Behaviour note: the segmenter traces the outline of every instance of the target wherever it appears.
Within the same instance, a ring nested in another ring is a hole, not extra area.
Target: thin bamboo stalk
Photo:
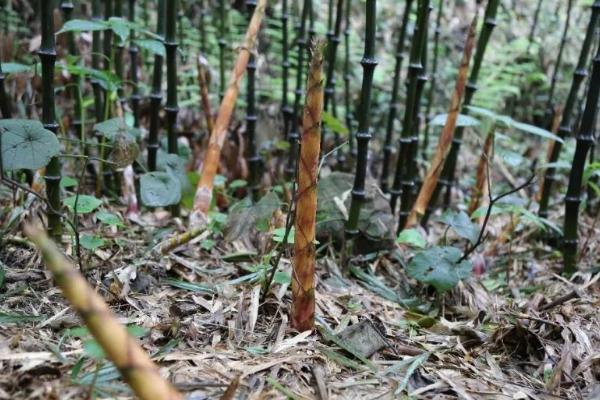
[[[168,153],[173,154],[178,154],[178,134],[176,129],[177,117],[179,110],[177,96],[177,38],[176,34],[177,30],[177,20],[178,0],[166,0],[166,7],[165,47],[166,51],[167,77],[167,98],[165,108],[167,123]],[[179,204],[171,206],[171,212],[173,216],[178,216],[180,212]]]
[[[454,133],[458,117],[461,104],[465,91],[471,58],[475,42],[475,33],[478,17],[478,12],[476,12],[468,32],[458,73],[456,84],[453,92],[446,122],[442,130],[434,156],[430,167],[427,173],[412,210],[409,216],[405,227],[410,227],[416,225],[418,216],[424,213],[431,199],[438,182],[447,155],[450,147],[453,142]]]
[[[360,211],[366,195],[365,190],[365,185],[367,170],[368,144],[372,136],[369,129],[371,100],[371,92],[373,80],[374,70],[378,63],[375,57],[376,15],[376,0],[367,0],[365,6],[366,11],[365,38],[364,54],[361,63],[363,70],[363,76],[360,101],[360,106],[358,116],[358,130],[356,134],[357,148],[357,153],[355,177],[352,192],[351,204],[346,229],[347,236],[352,237],[358,234],[358,223],[360,215]]]
[[[583,177],[588,154],[595,144],[595,131],[598,112],[598,106],[600,102],[600,45],[593,61],[592,72],[590,78],[590,85],[580,127],[578,131],[575,152],[569,176],[569,182],[565,199],[564,235],[563,246],[564,272],[570,274],[576,271],[578,243],[578,226],[579,210],[581,201]]]
[[[393,140],[394,125],[399,105],[398,101],[400,85],[400,79],[403,61],[405,57],[405,40],[411,8],[413,0],[406,0],[405,6],[399,33],[395,56],[395,66],[390,103],[388,114],[383,152],[382,170],[380,180],[380,186],[384,194],[388,192],[390,164],[391,155],[394,149]]]
[[[144,400],[172,400],[183,399],[182,395],[168,382],[162,378],[159,370],[139,344],[118,321],[102,298],[95,291],[73,265],[58,249],[42,230],[29,225],[24,228],[27,236],[34,242],[41,252],[47,267],[52,273],[56,283],[62,291],[65,297],[84,321],[91,333],[106,353],[108,357],[115,365],[125,380],[131,387],[137,396]]]
[[[58,125],[55,119],[54,70],[56,56],[53,21],[53,2],[42,0],[40,8],[41,30],[41,44],[38,54],[40,58],[42,66],[42,121],[44,128],[51,131],[57,135]],[[62,235],[62,229],[60,213],[61,204],[60,197],[61,163],[59,157],[53,157],[50,161],[46,168],[44,179],[46,183],[46,194],[50,208],[47,210],[48,226],[48,230],[51,237],[59,243]]]
[[[282,107],[281,107],[283,122],[283,135],[286,139],[290,128],[291,119],[293,114],[293,110],[290,105],[288,100],[289,86],[289,72],[290,68],[289,51],[289,37],[288,24],[289,20],[288,5],[288,0],[282,0],[281,18],[282,40]]]
[[[412,42],[408,71],[408,83],[406,105],[403,121],[401,137],[399,143],[398,155],[395,174],[392,188],[390,191],[391,195],[390,202],[392,213],[396,208],[396,204],[403,190],[411,190],[409,179],[412,183],[412,177],[408,177],[409,161],[409,152],[416,128],[417,103],[418,103],[419,85],[418,81],[423,69],[422,59],[423,53],[423,47],[426,42],[427,27],[430,5],[430,0],[418,0],[417,15],[417,24],[415,33]],[[405,224],[401,223],[399,228]]]
[[[249,169],[248,184],[248,188],[254,201],[258,200],[261,176],[260,178],[261,159],[258,152],[255,134],[257,120],[255,95],[256,75],[257,64],[255,55],[251,54],[247,66],[247,98],[246,131],[246,157]],[[250,21],[256,7],[256,0],[246,0],[246,7],[249,19]]]
[[[159,132],[160,118],[159,114],[162,101],[162,85],[163,63],[163,55],[155,54],[154,59],[152,88],[150,96],[150,111],[151,109],[148,142],[148,169],[155,172],[156,168],[157,154],[159,146],[158,140]],[[163,38],[165,26],[165,0],[159,0],[157,4],[157,30],[156,35]]]
[[[591,14],[586,33],[581,49],[577,65],[574,71],[571,85],[563,110],[558,136],[563,140],[569,138],[572,134],[574,112],[576,109],[577,98],[582,84],[587,75],[587,70],[588,58],[591,51],[594,34],[600,18],[600,1],[596,0],[591,7]],[[543,185],[541,189],[540,204],[538,213],[540,217],[547,218],[550,198],[556,177],[556,168],[552,167],[548,167],[545,171]],[[548,164],[552,164],[557,161],[562,149],[562,143],[556,142],[551,144],[552,148],[548,160]]]
[[[312,0],[304,0],[298,33],[297,42],[297,47],[298,57],[296,75],[296,87],[291,119],[290,130],[287,136],[289,144],[289,152],[285,172],[288,179],[294,177],[296,173],[296,166],[298,149],[299,131],[299,117],[301,102],[303,91],[302,87],[303,83],[304,59],[307,45],[306,30],[307,20],[309,16],[311,8]]]
[[[115,73],[121,82],[124,78],[124,66],[123,59],[124,47],[125,45],[121,39],[117,36],[114,41],[115,48],[114,49],[114,63]],[[113,13],[114,17],[123,17],[123,0],[114,0],[114,4]],[[119,102],[124,103],[124,97],[123,84],[117,89],[117,93],[119,100]]]
[[[92,77],[91,84],[93,89],[94,99],[94,109],[96,122],[101,122],[104,116],[103,109],[103,103],[102,98],[103,92],[98,80]],[[93,69],[100,70],[101,66],[100,59],[101,61],[102,42],[101,31],[94,31],[92,34],[92,44],[91,65]],[[102,21],[102,13],[100,0],[92,0],[92,21]]]
[[[131,108],[134,119],[134,127],[139,128],[140,124],[139,109],[141,98],[138,85],[138,58],[139,50],[135,43],[135,30],[130,30],[130,44],[129,48],[130,64],[130,77],[132,88],[132,92],[130,99]],[[135,21],[135,14],[136,0],[129,0],[129,19],[133,24]]]
[[[12,108],[11,104],[10,99],[6,92],[4,83],[5,77],[0,64],[0,110],[2,113],[2,117],[6,119],[12,117]],[[0,51],[0,62],[2,59]]]
[[[219,0],[219,36],[218,40],[219,52],[219,96],[222,101],[226,88],[226,77],[225,73],[226,67],[225,53],[225,49],[227,42],[225,37],[226,33],[226,26],[227,12],[225,4],[225,0]]]
[[[352,104],[350,86],[351,77],[350,60],[351,51],[350,34],[351,32],[350,19],[352,0],[346,0],[344,23],[345,24],[344,33],[344,90],[345,121],[349,131],[352,131],[352,119],[353,121],[351,105]],[[354,139],[352,135],[349,135],[349,151],[351,158],[354,158],[355,152]]]
[[[307,91],[302,125],[303,129],[298,176],[297,203],[296,207],[294,253],[292,288],[292,326],[301,331],[312,330],[314,326],[315,300],[315,285],[314,281],[316,260],[315,238],[316,233],[317,188],[321,127],[321,115],[324,99],[322,72],[324,42],[314,41],[312,48],[312,55],[307,82]]]
[[[240,83],[246,70],[247,63],[254,48],[268,0],[259,0],[250,23],[242,46],[239,53],[218,113],[201,170],[200,176],[194,200],[194,210],[190,216],[190,225],[194,226],[205,223],[212,198],[213,181],[216,174],[220,158],[220,154],[224,143],[228,127],[235,105],[239,90]]]

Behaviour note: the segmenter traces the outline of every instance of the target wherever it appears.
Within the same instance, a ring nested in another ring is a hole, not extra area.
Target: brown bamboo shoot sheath
[[[82,318],[92,334],[138,397],[144,400],[180,400],[184,397],[167,381],[161,377],[158,369],[134,338],[130,336],[124,326],[119,323],[103,300],[90,286],[84,278],[58,249],[41,229],[28,225],[25,229],[26,234],[36,245],[40,250],[47,266],[51,271],[56,283],[72,306]]]
[[[207,78],[206,74],[207,74],[205,63],[201,55],[198,58],[197,66],[199,86],[200,87],[201,103],[202,109],[205,115],[206,122],[208,131],[211,132],[213,131],[213,121],[211,108],[209,99],[209,95]]]
[[[302,125],[301,150],[299,158],[297,200],[295,224],[295,248],[293,264],[292,295],[292,326],[301,331],[312,330],[314,326],[315,300],[315,287],[314,283],[315,269],[315,246],[317,199],[317,182],[320,148],[321,126],[321,116],[324,98],[322,72],[324,42],[314,41],[312,49],[312,56],[307,83],[307,92]]]
[[[192,226],[205,223],[212,198],[213,182],[219,164],[221,152],[239,91],[240,84],[245,72],[250,55],[254,48],[260,27],[266,8],[267,0],[259,0],[251,20],[235,64],[214,125],[203,164],[200,173],[200,179],[198,183],[194,200],[194,209],[190,217],[190,222]]]
[[[492,124],[485,141],[478,165],[476,175],[476,181],[472,189],[471,200],[468,209],[468,215],[472,214],[479,208],[482,198],[486,193],[488,174],[488,165],[492,163],[492,148],[495,136],[495,124]]]
[[[438,182],[442,169],[453,139],[462,100],[464,95],[468,74],[470,61],[475,43],[475,33],[478,17],[478,12],[476,12],[468,32],[461,62],[446,121],[439,138],[438,144],[430,167],[425,178],[407,222],[406,227],[410,227],[415,225],[419,215],[423,215],[427,207]]]

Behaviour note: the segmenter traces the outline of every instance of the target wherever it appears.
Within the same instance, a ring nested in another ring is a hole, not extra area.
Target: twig
[[[535,172],[526,182],[517,187],[499,195],[493,198],[491,192],[491,184],[488,176],[488,193],[489,203],[485,217],[477,240],[475,244],[468,248],[463,255],[458,261],[459,263],[467,259],[482,243],[484,239],[485,230],[489,221],[494,204],[503,198],[515,193],[528,186],[532,183],[536,176]]]
[[[556,306],[561,305],[566,302],[573,299],[581,297],[577,290],[574,290],[554,300],[547,304],[546,304],[539,309],[540,311],[544,311],[552,308]]]

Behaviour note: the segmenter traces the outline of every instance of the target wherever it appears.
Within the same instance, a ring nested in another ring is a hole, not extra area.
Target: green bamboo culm
[[[344,97],[345,119],[346,126],[351,132],[352,128],[353,115],[352,117],[350,82],[351,80],[351,61],[350,63],[351,50],[350,35],[351,31],[350,27],[351,1],[353,0],[346,0],[344,23],[344,77],[343,75],[344,83]],[[349,135],[349,151],[351,158],[355,158],[355,152],[354,139],[352,135]]]
[[[417,4],[417,23],[412,41],[409,60],[406,105],[403,120],[401,137],[399,142],[398,155],[396,167],[392,189],[390,191],[391,196],[390,201],[392,212],[395,211],[397,202],[403,190],[406,191],[411,191],[414,184],[413,177],[409,176],[411,159],[410,149],[413,145],[413,136],[416,135],[417,127],[417,120],[419,96],[422,91],[420,88],[419,78],[423,73],[424,68],[423,63],[423,48],[426,42],[427,36],[427,26],[430,9],[430,0],[419,0]],[[400,221],[404,221],[408,215],[408,211],[406,214],[400,214]],[[401,222],[400,226],[405,225]]]
[[[152,88],[150,96],[150,117],[148,143],[148,168],[151,172],[156,170],[157,155],[159,144],[158,140],[160,123],[160,111],[162,100],[162,87],[163,61],[163,56],[159,54],[155,54],[154,59],[152,84]],[[165,0],[159,0],[157,4],[157,29],[156,33],[159,37],[164,38],[165,22]]]
[[[551,129],[553,118],[554,120],[554,96],[560,70],[563,55],[568,36],[569,31],[573,0],[567,0],[567,9],[565,23],[559,46],[559,49],[554,66],[553,74],[552,74],[548,96],[545,107],[544,121],[544,125],[547,130]]]
[[[297,46],[297,55],[296,84],[295,94],[292,112],[290,128],[287,137],[289,144],[289,153],[285,171],[285,175],[289,181],[296,175],[296,162],[298,154],[299,128],[299,118],[303,89],[303,81],[304,61],[307,44],[306,31],[308,16],[312,8],[311,4],[313,0],[304,0],[300,22],[298,27]]]
[[[56,58],[53,19],[53,1],[41,0],[40,5],[41,31],[41,44],[38,54],[40,58],[42,66],[42,121],[44,128],[53,132],[56,134],[58,130],[58,125],[55,119],[54,70]],[[49,206],[47,211],[48,227],[48,233],[54,240],[60,243],[62,233],[62,229],[60,213],[61,204],[60,193],[61,165],[59,157],[53,157],[50,161],[46,168],[44,179],[46,183],[46,194]]]
[[[365,183],[366,179],[368,150],[369,142],[372,136],[370,132],[370,117],[371,95],[374,71],[378,63],[375,57],[376,15],[376,0],[367,0],[365,6],[366,10],[365,31],[365,42],[364,53],[361,63],[363,70],[363,75],[360,99],[360,105],[358,113],[358,129],[356,135],[356,142],[357,148],[355,178],[352,191],[351,204],[348,219],[346,226],[346,234],[350,239],[358,234],[358,223],[362,204],[365,198]]]
[[[384,142],[382,168],[380,179],[380,186],[383,192],[387,194],[389,187],[389,182],[390,160],[392,152],[394,148],[393,143],[393,139],[394,125],[399,105],[398,101],[400,85],[400,79],[403,61],[405,57],[405,41],[410,13],[413,0],[406,0],[403,16],[398,35],[398,41],[396,46],[395,59],[395,65],[389,111],[388,112],[385,138]]]
[[[587,75],[588,61],[591,50],[596,28],[600,19],[600,1],[596,0],[591,7],[591,14],[577,64],[573,74],[571,86],[564,106],[562,112],[561,120],[558,132],[558,136],[563,140],[572,136],[572,129],[574,113],[576,110],[577,99],[583,82]],[[553,167],[548,167],[545,171],[538,213],[540,217],[547,218],[550,198],[556,177],[556,169]],[[552,146],[548,160],[548,164],[553,164],[558,160],[562,147],[562,143],[558,142],[554,142]]]
[[[289,130],[293,111],[288,101],[289,83],[289,72],[290,68],[289,51],[289,37],[288,24],[289,20],[288,5],[288,0],[282,0],[281,17],[282,41],[282,104],[283,134],[284,139],[286,138]]]
[[[248,187],[254,201],[258,200],[259,194],[260,178],[261,160],[257,149],[255,133],[257,121],[255,91],[256,71],[257,67],[255,55],[251,53],[247,66],[247,94],[246,135],[246,155],[249,171]],[[246,0],[246,10],[248,17],[249,22],[253,15],[257,4],[256,0]],[[253,52],[254,48],[249,50]]]
[[[177,116],[179,111],[177,97],[177,39],[176,35],[177,29],[177,22],[178,0],[166,0],[166,16],[165,39],[167,74],[167,98],[165,106],[167,125],[168,153],[173,154],[178,154],[178,135],[176,129]],[[171,207],[171,212],[173,216],[178,216],[180,212],[179,205],[175,205]]]
[[[500,0],[489,0],[485,10],[483,26],[478,38],[470,74],[466,87],[462,111],[463,114],[468,114],[468,107],[472,102],[474,95],[477,90],[477,82],[484,56],[493,31],[497,23],[496,18]],[[447,158],[437,187],[429,204],[435,204],[443,188],[445,188],[444,207],[447,208],[450,204],[452,190],[458,156],[462,142],[464,131],[464,127],[458,127],[455,133],[452,143],[450,151]],[[422,221],[423,225],[427,222],[431,209],[426,212]]]
[[[437,84],[439,48],[439,40],[441,32],[441,23],[444,12],[444,0],[439,0],[434,35],[434,41],[432,53],[432,63],[430,76],[431,76],[427,97],[426,116],[428,122],[433,118],[432,112]],[[425,128],[422,147],[422,155],[423,159],[427,159],[427,150],[429,146],[429,138],[431,127],[428,123]]]
[[[98,30],[99,31],[93,31],[92,36],[92,44],[91,65],[93,69],[100,70],[101,66],[102,42],[102,32]],[[94,109],[96,122],[101,122],[103,119],[103,102],[102,97],[103,93],[99,82],[96,78],[92,78],[91,82],[94,98]],[[92,21],[98,22],[102,20],[102,12],[100,0],[92,0]]]
[[[595,144],[595,131],[600,95],[600,45],[592,64],[593,65],[590,80],[590,84],[580,126],[577,135],[577,142],[569,176],[569,182],[565,199],[564,237],[563,242],[564,273],[571,274],[576,271],[578,239],[578,221],[584,171],[588,154]]]
[[[140,124],[139,109],[141,98],[138,86],[138,58],[139,50],[135,43],[135,30],[130,30],[130,44],[129,48],[130,64],[130,77],[132,88],[132,92],[130,98],[130,104],[134,120],[134,127],[139,128]],[[129,19],[133,24],[135,21],[135,10],[136,4],[135,0],[129,0]]]
[[[340,43],[340,36],[343,17],[344,5],[344,0],[337,0],[335,16],[335,22],[333,22],[333,1],[331,0],[329,4],[329,29],[327,35],[327,62],[326,79],[324,93],[324,110],[331,113],[335,116],[337,116],[335,104],[335,89],[336,85],[335,70],[337,54],[337,49]],[[339,145],[339,132],[334,132],[333,147]],[[326,134],[325,128],[323,126],[321,137],[321,153],[323,153],[323,144]],[[337,153],[341,155],[342,151]]]
[[[218,32],[219,36],[218,40],[219,52],[219,95],[221,100],[222,100],[226,87],[226,64],[225,53],[227,42],[225,37],[226,35],[226,27],[227,11],[225,3],[225,0],[219,0],[219,27]]]

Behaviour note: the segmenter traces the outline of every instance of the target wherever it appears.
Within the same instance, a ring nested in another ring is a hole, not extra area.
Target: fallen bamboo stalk
[[[24,230],[27,235],[36,245],[41,252],[45,263],[52,273],[55,281],[62,291],[64,295],[84,321],[91,333],[120,372],[124,379],[141,400],[178,400],[184,398],[169,382],[162,378],[158,369],[134,338],[130,336],[124,326],[119,323],[102,298],[93,290],[85,279],[58,249],[54,243],[50,240],[44,231],[31,225],[26,225]]]

